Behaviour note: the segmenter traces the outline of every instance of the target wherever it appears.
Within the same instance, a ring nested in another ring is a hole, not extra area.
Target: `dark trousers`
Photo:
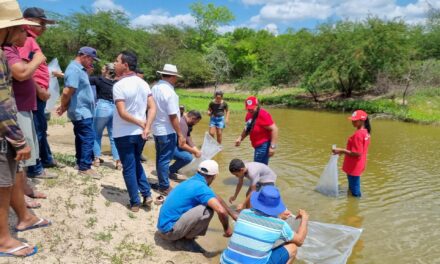
[[[141,163],[140,159],[145,142],[140,135],[133,135],[116,138],[114,138],[116,147],[122,164],[123,170],[123,175],[124,179],[130,199],[130,206],[141,204],[138,193],[139,190],[143,197],[150,197],[151,195],[150,186],[147,180],[146,175]]]
[[[27,168],[27,174],[30,176],[34,176],[43,173],[43,167],[49,166],[53,164],[54,162],[52,154],[47,138],[47,127],[48,129],[47,120],[45,114],[46,102],[41,100],[37,97],[37,110],[33,112],[33,119],[39,145],[39,153],[40,155],[37,161],[35,166],[31,166]]]
[[[159,182],[159,189],[164,190],[169,189],[169,171],[170,163],[173,158],[174,151],[176,147],[177,143],[177,139],[175,133],[167,135],[161,136],[154,136],[156,151],[156,169]]]
[[[93,150],[95,135],[93,128],[93,118],[89,118],[85,119],[76,121],[72,121],[74,127],[75,141],[76,157],[76,161],[79,170],[84,171],[90,169],[92,164],[93,156]]]

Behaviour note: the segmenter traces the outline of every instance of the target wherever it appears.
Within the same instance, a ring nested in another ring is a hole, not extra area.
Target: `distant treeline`
[[[361,21],[341,21],[321,24],[314,30],[287,30],[285,34],[274,35],[265,30],[255,30],[248,28],[237,28],[233,32],[222,34],[217,33],[218,28],[234,20],[233,14],[225,7],[203,4],[198,2],[190,6],[197,23],[196,27],[180,27],[169,25],[160,25],[148,28],[132,28],[128,16],[119,12],[77,13],[67,16],[58,16],[58,25],[49,28],[41,39],[42,46],[48,58],[57,57],[64,68],[82,45],[96,47],[103,63],[113,61],[118,52],[127,49],[135,51],[139,58],[140,66],[149,80],[158,78],[155,73],[165,63],[175,63],[184,76],[182,86],[191,87],[216,84],[220,82],[239,83],[239,87],[256,91],[263,87],[272,86],[286,87],[291,86],[303,87],[317,100],[321,94],[338,92],[345,97],[367,91],[382,94],[396,88],[406,92],[418,87],[438,86],[440,82],[440,11],[432,9],[427,13],[428,19],[424,25],[412,25],[399,18],[392,20],[383,20],[373,16]]]

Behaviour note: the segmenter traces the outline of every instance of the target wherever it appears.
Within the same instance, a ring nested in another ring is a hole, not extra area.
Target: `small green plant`
[[[122,264],[124,263],[123,258],[123,256],[115,254],[111,256],[111,263],[114,264]]]
[[[95,184],[91,184],[93,185],[90,185],[81,192],[81,194],[85,195],[89,197],[91,197],[95,196],[99,193],[99,189],[97,185]]]
[[[106,207],[110,207],[112,203],[113,202],[107,200],[106,199],[105,204]]]
[[[130,212],[128,212],[128,217],[131,219],[136,219],[136,217],[134,213]]]
[[[96,234],[94,238],[97,241],[101,241],[108,242],[113,239],[112,234],[109,232],[101,232],[97,234]]]
[[[98,220],[96,217],[91,217],[87,219],[86,223],[86,227],[89,228],[93,228],[96,224]]]
[[[53,153],[54,158],[59,162],[64,164],[68,166],[74,167],[76,164],[76,158],[74,155],[62,153]]]

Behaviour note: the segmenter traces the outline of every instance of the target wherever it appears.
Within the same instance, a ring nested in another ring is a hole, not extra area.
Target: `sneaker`
[[[78,174],[86,176],[89,176],[94,179],[101,179],[102,177],[102,175],[97,172],[96,171],[92,169],[89,169],[84,171],[80,170],[79,169]]]
[[[139,212],[140,208],[140,205],[131,205],[133,206],[128,205],[127,206],[130,210],[132,212],[136,212],[134,213]]]
[[[42,173],[41,173],[37,175],[28,175],[29,178],[42,179],[51,179],[58,178],[58,175],[54,173],[49,172],[45,170],[43,170]]]
[[[188,179],[185,175],[180,174],[176,173],[170,173],[169,178],[169,179],[173,180],[177,182],[182,182]]]
[[[43,167],[46,168],[60,168],[58,169],[64,168],[67,166],[63,164],[56,161],[57,160],[52,160],[54,161],[50,164],[43,164]]]
[[[142,153],[140,158],[141,162],[147,162],[147,159]]]

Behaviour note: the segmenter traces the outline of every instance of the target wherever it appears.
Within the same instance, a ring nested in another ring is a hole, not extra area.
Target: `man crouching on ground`
[[[206,160],[201,163],[198,168],[198,173],[186,181],[181,183],[171,191],[161,208],[157,227],[160,235],[164,240],[176,241],[182,239],[187,239],[192,240],[199,236],[204,236],[215,211],[217,213],[224,230],[224,236],[229,238],[232,234],[232,230],[229,224],[229,219],[228,214],[231,214],[230,209],[224,206],[221,199],[216,197],[216,193],[209,187],[219,173],[218,163],[212,160]]]

